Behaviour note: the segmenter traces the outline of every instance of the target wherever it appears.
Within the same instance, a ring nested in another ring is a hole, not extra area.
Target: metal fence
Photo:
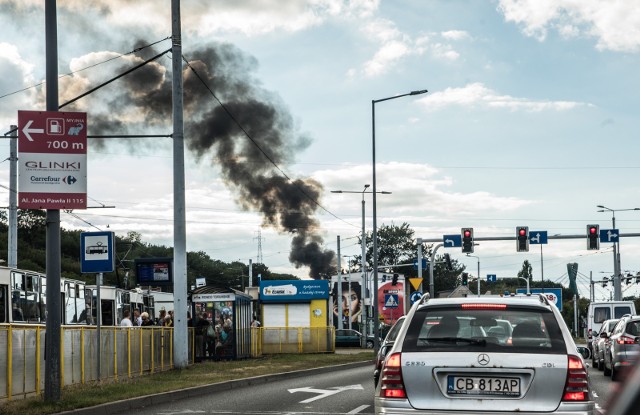
[[[173,369],[173,328],[152,326],[131,328],[110,326],[100,328],[100,356],[96,358],[98,337],[96,326],[61,326],[61,387],[76,384],[82,384],[98,380],[128,378]],[[32,325],[0,324],[0,352],[0,374],[0,402],[12,399],[43,395],[45,381],[45,345],[46,330],[44,325]],[[256,357],[268,354],[297,353],[327,353],[335,351],[334,327],[269,327],[251,328],[250,355]],[[193,328],[189,328],[188,363],[193,365],[195,357],[195,337]],[[100,363],[100,375],[98,375],[98,358]]]
[[[173,328],[165,327],[145,327],[137,328],[115,327],[102,327],[100,331],[100,375],[98,376],[97,344],[98,340],[96,327],[86,326],[61,326],[61,386],[65,386],[104,379],[126,378],[173,369]],[[45,325],[8,325],[0,325],[0,350],[7,351],[0,354],[0,401],[32,396],[39,396],[44,392],[45,373],[44,348],[46,333]],[[193,329],[189,328],[189,364],[194,362]]]

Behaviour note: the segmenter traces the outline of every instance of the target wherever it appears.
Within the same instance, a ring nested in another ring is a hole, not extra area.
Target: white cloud
[[[545,39],[549,30],[556,30],[564,37],[574,37],[580,35],[597,38],[596,47],[601,50],[610,50],[618,52],[640,52],[640,6],[637,1],[621,0],[612,0],[604,2],[600,0],[500,0],[498,10],[503,13],[506,21],[515,23],[523,26],[523,31],[526,35],[534,37],[541,41]]]
[[[461,217],[469,215],[478,215],[479,210],[490,212],[510,212],[534,202],[513,197],[498,196],[488,191],[480,190],[469,193],[462,193],[451,189],[455,187],[453,179],[445,175],[435,167],[425,164],[391,162],[376,164],[377,191],[392,191],[392,195],[378,195],[377,204],[381,205],[386,213],[395,217],[402,217],[410,214],[423,220],[425,216],[452,216]],[[358,209],[359,194],[331,194],[329,190],[343,190],[357,192],[371,181],[371,165],[345,166],[314,172],[314,178],[322,183],[328,191],[324,197],[336,212]],[[469,211],[464,210],[464,206],[470,206]],[[369,203],[370,195],[365,199]]]
[[[388,72],[406,57],[422,55],[429,52],[434,59],[445,61],[454,61],[459,59],[460,55],[448,41],[466,40],[470,38],[466,32],[453,30],[439,33],[421,34],[414,38],[409,35],[398,30],[394,22],[383,19],[377,19],[363,25],[362,31],[368,39],[373,39],[379,43],[377,51],[371,59],[364,63],[361,72],[368,77],[375,77]],[[352,68],[346,73],[350,77],[356,76],[360,71]]]
[[[35,82],[32,71],[34,66],[23,59],[19,52],[19,48],[12,44],[0,42],[0,75],[0,96],[8,95],[2,99],[2,104],[4,108],[28,109],[32,107],[30,102],[33,92],[12,94],[13,92],[34,84]],[[16,123],[16,113],[11,114],[6,118],[7,112],[3,111],[0,114],[0,121],[5,127]]]
[[[468,39],[470,38],[469,34],[465,31],[455,30],[449,30],[451,31],[446,31],[441,33],[441,34],[444,39],[453,40],[461,40]]]
[[[417,101],[427,110],[432,111],[451,106],[502,108],[509,109],[513,111],[521,110],[532,112],[547,110],[559,111],[572,109],[583,106],[593,106],[590,104],[571,101],[535,101],[522,98],[518,98],[507,95],[499,95],[494,91],[486,87],[481,83],[473,83],[460,88],[448,88],[443,91],[432,93]]]

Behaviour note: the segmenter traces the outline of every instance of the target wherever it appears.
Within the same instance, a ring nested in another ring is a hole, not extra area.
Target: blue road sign
[[[113,272],[115,267],[115,257],[114,253],[115,249],[115,238],[113,232],[84,232],[80,234],[81,240],[81,273],[90,273]]]
[[[562,288],[530,288],[531,294],[544,294],[550,302],[555,304],[559,311],[562,311]],[[520,294],[526,294],[526,289],[519,288],[515,291]]]
[[[426,258],[422,258],[422,269],[426,269],[427,267],[427,260]],[[414,269],[418,270],[418,259],[414,260],[413,265]]]
[[[450,247],[461,247],[462,245],[462,236],[459,234],[455,234],[453,235],[443,235],[443,243],[445,248]]]
[[[529,243],[532,244],[547,244],[548,242],[547,231],[529,231]]]
[[[410,296],[410,300],[411,304],[413,304],[421,298],[423,294],[419,291],[414,291]]]
[[[603,242],[609,242],[613,243],[619,241],[619,230],[617,229],[600,229],[600,241]]]
[[[385,294],[385,300],[384,307],[387,308],[398,308],[398,295],[396,294]]]
[[[496,282],[497,280],[497,275],[495,274],[487,274],[487,282]]]

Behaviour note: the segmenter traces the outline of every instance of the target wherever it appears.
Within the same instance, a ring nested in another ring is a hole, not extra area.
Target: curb
[[[339,368],[355,368],[360,367],[373,366],[372,361],[365,361],[332,366],[266,375],[210,384],[134,398],[88,407],[57,413],[61,415],[109,415],[118,412],[124,412],[149,406],[156,405],[203,395],[210,393],[228,390],[248,386],[262,384],[275,380],[288,379],[307,376],[311,374],[319,374],[331,372]]]

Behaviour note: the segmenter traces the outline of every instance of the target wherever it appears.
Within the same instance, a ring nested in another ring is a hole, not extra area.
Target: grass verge
[[[295,354],[266,356],[255,359],[232,361],[197,363],[181,370],[174,370],[131,378],[121,377],[117,380],[110,380],[81,385],[65,386],[61,392],[61,399],[56,402],[45,401],[43,397],[37,397],[0,402],[0,415],[38,415],[51,414],[147,395],[256,376],[356,362],[372,360],[374,354],[370,351],[350,354]]]

